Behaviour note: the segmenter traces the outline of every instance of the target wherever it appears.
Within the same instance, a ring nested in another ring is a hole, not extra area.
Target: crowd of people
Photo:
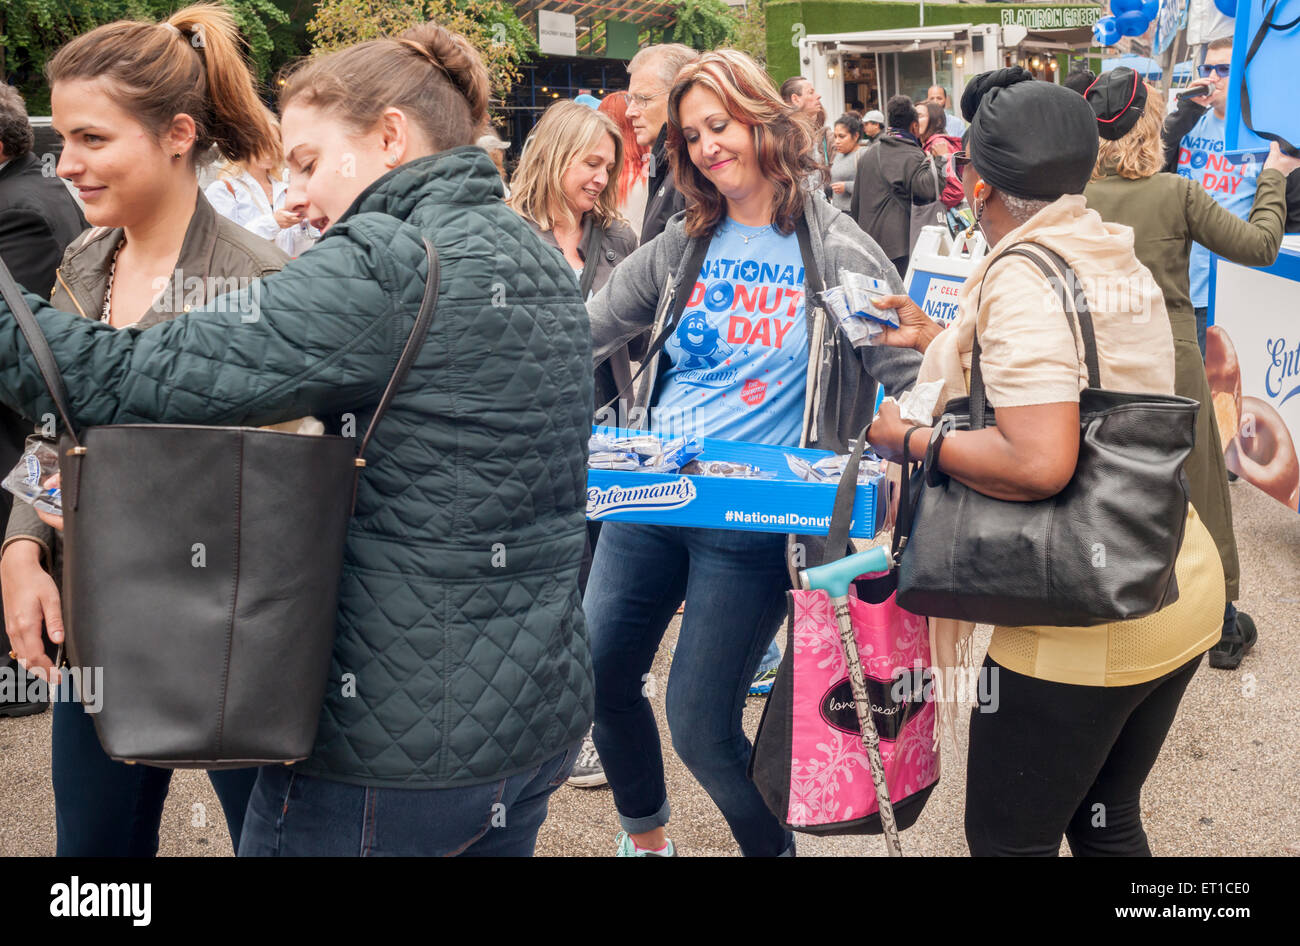
[[[344,416],[373,414],[422,297],[427,239],[441,254],[439,301],[430,333],[373,444],[348,531],[333,662],[314,751],[304,763],[210,772],[239,855],[529,855],[555,789],[608,785],[622,829],[611,848],[623,856],[674,856],[661,738],[645,683],[670,622],[682,615],[664,702],[671,746],[723,815],[743,855],[793,856],[796,841],[749,780],[744,701],[771,688],[796,554],[817,562],[826,537],[585,521],[587,444],[594,417],[645,417],[647,429],[847,453],[862,429],[879,457],[899,462],[908,433],[931,434],[876,399],[931,380],[964,397],[975,350],[998,424],[945,443],[938,466],[974,490],[1008,501],[1052,497],[1071,480],[1079,454],[1080,342],[1039,269],[1002,251],[1032,243],[1060,255],[1087,285],[1138,284],[1144,321],[1103,293],[1090,300],[1102,387],[1189,397],[1201,402],[1178,575],[1179,599],[1151,616],[1089,628],[997,627],[983,665],[1001,671],[997,713],[972,713],[966,796],[966,834],[972,854],[1055,854],[1064,836],[1076,854],[1149,854],[1138,799],[1189,682],[1207,652],[1214,667],[1237,667],[1258,635],[1235,605],[1239,573],[1223,453],[1205,375],[1205,252],[1264,266],[1300,216],[1300,163],[1276,149],[1230,198],[1177,171],[1183,135],[1223,136],[1226,44],[1210,44],[1202,98],[1185,100],[1167,120],[1161,95],[1128,69],[1060,87],[1014,67],[974,78],[956,108],[943,87],[827,121],[813,83],[799,76],[778,85],[745,53],[668,44],[644,48],[628,63],[629,88],[598,101],[557,101],[541,115],[508,176],[504,141],[488,126],[488,73],[468,40],[433,23],[309,59],[285,77],[274,113],[262,103],[228,12],[201,4],[154,23],[109,23],[69,42],[47,65],[64,184],[40,173],[21,98],[0,86],[0,256],[23,288],[63,375],[75,423],[267,424],[300,433],[341,431]],[[110,759],[80,703],[54,702],[51,763],[60,855],[154,855],[170,771]],[[61,523],[19,501],[9,513],[0,566],[10,665],[49,680],[63,636]],[[943,328],[907,299],[903,281],[922,229],[967,206],[990,249],[962,286],[957,321]],[[12,312],[0,302],[0,382],[6,471],[52,404]],[[841,331],[809,287],[846,272],[879,279],[901,325],[870,346]],[[742,344],[706,299],[770,291],[784,300]],[[158,290],[194,276],[201,287],[257,280],[259,317],[250,320],[208,295]],[[937,630],[942,654],[960,650],[973,626],[948,620]],[[0,717],[45,711],[43,700],[10,698]],[[481,551],[501,543],[510,558],[489,568]]]

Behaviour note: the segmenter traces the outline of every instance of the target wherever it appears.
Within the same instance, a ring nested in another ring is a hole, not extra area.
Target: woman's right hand
[[[1283,154],[1278,143],[1274,141],[1270,145],[1269,154],[1263,166],[1264,170],[1274,169],[1286,176],[1300,167],[1300,158],[1294,158]]]
[[[59,645],[64,639],[60,595],[55,582],[40,564],[41,547],[34,541],[18,541],[11,544],[0,557],[0,589],[3,593],[5,627],[15,655],[21,665],[34,675],[49,682],[52,670],[54,680],[58,681],[58,674],[46,653],[42,637],[43,628],[47,629],[51,641]]]
[[[900,324],[898,328],[886,327],[880,341],[884,344],[893,347],[912,348],[923,353],[943,327],[927,316],[907,295],[887,295],[872,300],[877,309],[896,309]]]

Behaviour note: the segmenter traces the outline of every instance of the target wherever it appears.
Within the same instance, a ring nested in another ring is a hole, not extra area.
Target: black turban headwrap
[[[1102,138],[1113,141],[1118,140],[1131,130],[1143,113],[1147,98],[1146,86],[1141,77],[1131,68],[1120,67],[1103,74],[1087,89],[1086,98],[1096,114],[1098,132]]]
[[[1093,172],[1098,150],[1097,118],[1085,98],[1053,83],[1036,81],[1028,71],[1019,66],[979,74],[969,82],[961,98],[962,113],[971,124],[963,140],[974,167],[990,185],[1013,196],[1039,200],[1054,200],[1062,195],[1082,193]]]

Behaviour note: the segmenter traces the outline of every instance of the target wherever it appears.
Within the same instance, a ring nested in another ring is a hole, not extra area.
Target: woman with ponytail
[[[585,536],[586,450],[593,410],[591,352],[586,314],[570,266],[502,201],[502,181],[488,154],[473,145],[487,124],[488,75],[477,53],[461,35],[426,23],[395,38],[374,40],[306,61],[288,78],[281,95],[281,128],[291,179],[286,205],[324,233],[310,252],[236,295],[203,304],[145,332],[116,333],[90,319],[71,319],[27,295],[66,380],[73,423],[269,424],[312,413],[334,434],[365,431],[410,334],[429,278],[426,241],[439,252],[438,294],[429,333],[369,443],[346,539],[333,660],[314,750],[303,764],[261,768],[244,821],[239,851],[250,855],[530,855],[552,791],[566,779],[592,715],[591,668],[577,582]],[[0,304],[0,399],[31,419],[52,408],[8,306]],[[36,623],[11,637],[18,657],[37,673],[50,672]],[[55,83],[56,124],[69,137],[75,129],[59,112],[63,90]]]
[[[199,191],[195,167],[214,150],[232,162],[278,150],[272,127],[240,51],[239,37],[229,13],[216,6],[193,6],[158,24],[122,21],[104,25],[64,46],[49,63],[54,127],[65,141],[57,172],[79,189],[91,228],[69,246],[58,270],[54,289],[46,332],[53,340],[93,324],[141,329],[164,322],[236,285],[278,270],[287,257],[278,249],[218,215]],[[158,850],[160,821],[171,773],[167,770],[112,761],[100,746],[90,714],[78,703],[56,701],[53,709],[52,766],[59,856],[152,856]],[[60,589],[62,570],[62,538],[25,503],[14,504],[0,562],[7,625],[39,640],[43,624],[54,641],[62,640]],[[209,773],[236,846],[256,768]]]

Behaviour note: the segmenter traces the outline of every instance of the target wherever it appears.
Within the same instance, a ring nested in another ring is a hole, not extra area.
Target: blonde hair
[[[614,166],[593,210],[597,222],[604,227],[622,219],[617,206],[618,186],[624,163],[623,142],[617,126],[609,116],[577,102],[561,101],[549,106],[534,129],[510,184],[511,194],[507,204],[518,213],[545,231],[553,229],[558,221],[571,228],[579,225],[562,190],[562,178],[574,161],[583,159],[595,149],[605,134],[613,141],[615,155]]]
[[[1162,137],[1162,117],[1164,113],[1164,99],[1157,90],[1148,85],[1146,103],[1142,114],[1132,128],[1118,140],[1100,139],[1097,158],[1091,180],[1098,180],[1111,171],[1127,179],[1138,180],[1153,176],[1163,168],[1165,161],[1164,143]]]

